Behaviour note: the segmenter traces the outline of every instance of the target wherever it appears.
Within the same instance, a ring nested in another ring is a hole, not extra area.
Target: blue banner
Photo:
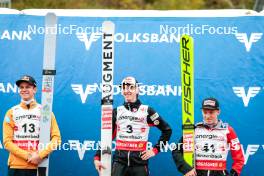
[[[150,171],[152,176],[162,175],[167,176],[180,175],[173,161],[170,149],[181,136],[181,93],[179,47],[180,36],[184,33],[190,34],[194,38],[195,78],[195,122],[203,121],[200,108],[202,99],[212,96],[219,100],[221,111],[220,118],[231,125],[235,130],[243,146],[246,162],[241,176],[261,176],[264,159],[264,130],[263,126],[264,118],[263,104],[264,100],[264,39],[263,35],[264,25],[264,16],[211,17],[102,17],[58,16],[57,34],[55,91],[53,110],[61,131],[63,143],[62,147],[51,155],[50,162],[50,175],[76,176],[97,175],[93,163],[93,157],[100,141],[101,97],[101,26],[103,21],[110,20],[116,24],[115,42],[114,89],[114,107],[123,103],[123,99],[118,86],[123,78],[130,75],[136,77],[140,84],[140,98],[143,103],[151,106],[174,128],[168,149],[150,160]],[[3,121],[7,110],[21,101],[14,82],[23,75],[28,74],[36,78],[38,86],[37,99],[40,103],[40,94],[42,75],[43,49],[45,28],[43,16],[17,14],[0,14],[0,120]],[[4,149],[1,129],[0,148],[0,175],[7,175],[7,164],[8,152]],[[155,143],[160,135],[160,131],[154,128],[150,130],[149,141]],[[231,168],[232,161],[229,157],[227,168]]]

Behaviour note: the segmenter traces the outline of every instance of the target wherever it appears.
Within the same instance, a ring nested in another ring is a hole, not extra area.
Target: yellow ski
[[[195,166],[194,161],[194,56],[194,45],[193,38],[187,35],[183,35],[181,38],[180,45],[180,50],[181,70],[181,74],[182,96],[182,109],[183,131],[183,153],[185,161],[191,166],[193,167]]]

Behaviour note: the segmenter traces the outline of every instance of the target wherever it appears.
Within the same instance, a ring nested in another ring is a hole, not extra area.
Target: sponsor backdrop
[[[115,47],[114,84],[119,85],[123,77],[130,75],[136,77],[140,83],[140,98],[142,102],[151,106],[173,127],[173,134],[169,144],[174,143],[181,135],[181,96],[179,53],[179,42],[181,33],[189,33],[194,37],[195,49],[195,122],[202,121],[200,106],[202,99],[209,96],[215,97],[220,101],[221,111],[220,118],[232,125],[236,131],[243,146],[246,159],[246,164],[242,176],[261,176],[264,154],[263,121],[264,113],[263,109],[264,95],[264,48],[264,37],[262,36],[264,23],[264,17],[260,16],[225,17],[86,17],[60,17],[58,19],[58,32],[56,54],[56,64],[57,74],[55,80],[54,111],[61,131],[63,142],[63,148],[53,153],[50,160],[50,176],[62,175],[67,176],[74,176],[97,175],[93,165],[93,156],[100,140],[100,111],[101,53],[101,25],[104,20],[112,20],[116,24]],[[0,19],[0,117],[0,121],[4,120],[5,112],[14,105],[20,102],[18,91],[15,82],[20,76],[26,74],[33,75],[37,80],[39,89],[36,97],[40,102],[40,96],[44,35],[44,16],[9,14],[1,14]],[[161,153],[150,160],[150,167],[151,175],[156,176],[162,175],[166,176],[179,175],[171,157],[170,146],[166,152]],[[6,175],[8,152],[3,149],[2,130],[0,131],[0,175]],[[114,106],[124,103],[118,86],[115,86]],[[160,133],[158,129],[153,128],[150,132],[150,142],[157,142]]]

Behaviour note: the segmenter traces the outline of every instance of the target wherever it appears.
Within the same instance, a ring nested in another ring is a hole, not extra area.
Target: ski
[[[102,165],[107,169],[101,169],[101,176],[111,176],[112,144],[112,122],[113,100],[113,85],[114,71],[113,73],[114,67],[114,38],[115,24],[110,21],[104,21],[102,25],[102,89],[101,112],[101,161]]]
[[[45,18],[45,31],[44,46],[43,69],[42,87],[41,104],[42,105],[41,114],[40,129],[39,148],[40,150],[40,147],[45,147],[49,144],[50,140],[51,117],[52,112],[54,81],[54,77],[56,73],[55,66],[56,43],[57,23],[57,18],[55,14],[53,13],[48,13]],[[38,169],[38,176],[48,176],[49,164],[49,158],[46,158],[39,164]]]
[[[193,167],[195,166],[194,151],[194,96],[194,42],[192,37],[187,35],[183,35],[181,38],[180,43],[180,54],[181,70],[181,74],[182,96],[182,106],[183,138],[183,153],[185,161],[191,166]]]

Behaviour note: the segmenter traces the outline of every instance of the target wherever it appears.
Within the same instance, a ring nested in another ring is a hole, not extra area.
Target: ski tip
[[[46,15],[46,17],[56,18],[56,14],[53,12],[48,12]]]
[[[112,21],[103,21],[102,25],[103,23],[103,26],[115,25],[114,24]]]
[[[115,24],[111,21],[103,21],[102,25],[103,29],[103,31],[112,31],[113,33],[115,26]]]
[[[184,39],[190,40],[193,41],[193,37],[191,35],[187,34],[183,34],[182,36],[181,34],[181,40]]]
[[[56,25],[57,23],[57,18],[56,14],[52,12],[48,12],[45,17],[45,22],[46,26],[51,26],[51,27]]]

